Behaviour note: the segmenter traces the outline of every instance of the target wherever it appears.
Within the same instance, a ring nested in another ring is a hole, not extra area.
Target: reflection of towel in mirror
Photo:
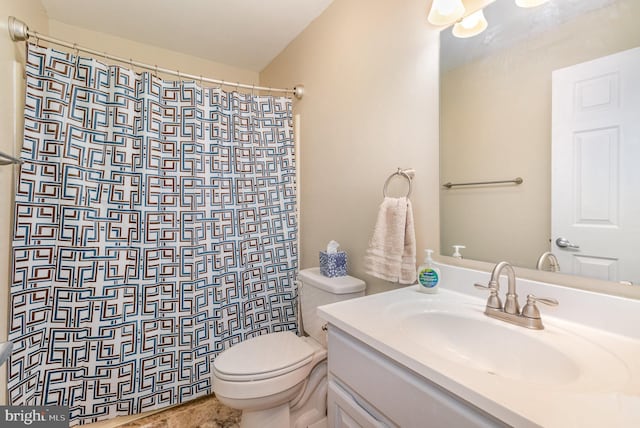
[[[407,197],[395,198],[385,197],[380,206],[374,231],[365,256],[365,268],[367,273],[376,277],[389,281],[404,284],[414,284],[416,277],[416,248],[412,206],[410,201]]]

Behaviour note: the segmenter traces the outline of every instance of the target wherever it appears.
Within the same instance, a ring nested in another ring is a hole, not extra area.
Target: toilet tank
[[[350,276],[332,277],[326,277],[321,274],[319,267],[301,270],[298,275],[299,285],[298,295],[300,299],[302,318],[303,331],[325,347],[326,345],[326,334],[321,328],[326,322],[317,315],[316,307],[324,305],[354,298],[364,296],[366,285],[364,281]]]

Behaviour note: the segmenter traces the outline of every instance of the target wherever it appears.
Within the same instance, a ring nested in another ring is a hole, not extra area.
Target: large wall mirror
[[[454,245],[464,245],[463,258],[488,262],[509,261],[515,266],[536,269],[541,256],[548,251],[557,257],[561,273],[640,285],[640,0],[552,0],[534,8],[518,8],[513,0],[495,0],[484,9],[489,28],[473,38],[455,38],[447,28],[441,32],[440,114],[441,184],[523,179],[521,184],[513,183],[441,187],[441,255],[452,255]],[[553,259],[547,257],[538,268],[546,270],[556,269]]]

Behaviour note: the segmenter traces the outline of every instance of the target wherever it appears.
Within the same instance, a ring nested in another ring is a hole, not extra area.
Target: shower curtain
[[[296,329],[294,277],[297,269],[297,228],[295,166],[291,100],[283,97],[261,96],[201,87],[196,81],[165,81],[153,75],[30,44],[27,59],[25,134],[16,200],[11,295],[10,340],[15,344],[9,367],[9,396],[11,405],[62,405],[70,407],[72,425],[155,409],[211,393],[212,362],[218,353],[243,339],[269,332]]]

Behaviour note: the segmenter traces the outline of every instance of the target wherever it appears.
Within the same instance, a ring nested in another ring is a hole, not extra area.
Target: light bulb
[[[465,14],[465,9],[462,0],[434,0],[428,16],[428,20],[432,25],[443,26],[451,24],[459,20]]]
[[[446,1],[439,3],[438,11],[441,15],[445,16],[449,16],[455,13],[456,11],[456,2]]]
[[[484,31],[487,28],[488,24],[482,9],[466,17],[454,25],[452,32],[454,36],[461,38],[466,38],[475,36]]]
[[[462,20],[460,24],[464,29],[469,30],[470,30],[479,24],[481,18],[477,13],[473,13],[475,14],[470,15]]]

